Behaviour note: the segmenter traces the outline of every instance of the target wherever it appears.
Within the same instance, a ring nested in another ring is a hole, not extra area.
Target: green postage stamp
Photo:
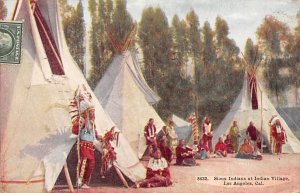
[[[22,27],[23,27],[21,22],[0,21],[0,63],[7,64],[20,64],[21,58],[22,37],[23,30]]]

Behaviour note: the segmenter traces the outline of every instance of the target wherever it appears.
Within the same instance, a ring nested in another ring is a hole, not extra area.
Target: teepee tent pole
[[[129,186],[122,173],[117,166],[116,167],[114,163],[114,167],[117,173],[123,184],[126,188],[129,188]]]
[[[77,169],[76,174],[77,192],[79,192],[79,188],[80,184],[79,184],[80,168],[81,161],[80,156],[80,128],[81,130],[80,125],[80,118],[81,114],[80,109],[80,95],[81,93],[80,86],[78,86],[78,99],[77,103],[78,107],[78,113],[79,117],[78,115],[79,120],[78,120],[79,122],[78,127],[77,144],[76,143],[77,151]]]
[[[198,96],[195,92],[196,105],[195,118],[197,131],[196,132],[194,137],[193,135],[194,139],[194,142],[199,140],[199,119],[200,121],[199,117],[199,113],[198,111],[199,101]]]
[[[261,93],[261,140],[260,138],[261,142],[261,153],[263,153],[263,99],[262,90],[260,86],[258,86]]]
[[[64,165],[64,171],[66,179],[68,186],[69,189],[71,193],[74,193],[74,191],[70,176],[67,164],[66,162]]]

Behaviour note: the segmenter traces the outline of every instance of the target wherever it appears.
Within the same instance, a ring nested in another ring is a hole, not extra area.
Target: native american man
[[[91,175],[94,169],[95,165],[95,158],[94,153],[95,149],[94,142],[96,140],[101,140],[102,137],[97,133],[95,122],[95,112],[94,105],[92,101],[92,97],[90,93],[89,93],[84,86],[84,90],[77,89],[74,98],[71,102],[70,106],[71,110],[70,112],[72,121],[72,134],[78,135],[78,139],[77,144],[79,156],[79,160],[77,168],[77,176],[78,174],[77,184],[79,187],[86,188],[90,188],[86,185],[89,183]]]
[[[151,150],[154,146],[157,147],[156,134],[157,136],[156,130],[156,126],[154,124],[154,119],[152,118],[150,118],[147,124],[144,129],[144,134],[146,141],[146,143]],[[151,155],[151,152],[150,153]]]
[[[211,152],[213,152],[212,137],[213,139],[213,131],[212,124],[209,117],[205,117],[204,120],[203,126],[202,127],[203,131],[203,135],[202,138],[204,142],[204,143],[208,145],[210,153]]]
[[[250,121],[246,131],[246,135],[249,136],[250,139],[253,146],[256,146],[256,143],[259,133],[256,127],[255,127],[253,122],[251,121]]]
[[[270,124],[271,130],[270,134],[272,138],[273,144],[273,152],[278,154],[282,153],[282,144],[285,144],[286,140],[287,142],[287,137],[284,129],[281,124],[279,119],[274,117],[271,118],[275,120],[270,120]]]
[[[176,148],[176,165],[191,166],[197,165],[196,164],[196,162],[194,158],[195,154],[193,151],[194,150],[190,147],[187,147],[185,144],[185,142],[182,138],[180,141],[179,139],[178,146]]]

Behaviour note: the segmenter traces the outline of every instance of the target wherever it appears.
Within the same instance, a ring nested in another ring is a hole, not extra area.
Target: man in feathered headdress
[[[70,105],[71,111],[70,111],[72,122],[72,133],[78,136],[77,145],[78,156],[77,177],[77,185],[82,188],[90,188],[86,185],[89,183],[91,175],[94,169],[95,165],[95,157],[94,153],[95,149],[94,142],[96,140],[100,140],[101,136],[97,132],[95,122],[95,110],[91,94],[87,91],[84,85],[82,89],[78,88],[75,93],[74,99],[71,101]]]
[[[271,137],[272,137],[274,141],[273,152],[278,154],[282,153],[282,145],[287,141],[287,137],[284,129],[282,125],[281,124],[280,120],[276,117],[275,119],[274,117],[273,124],[271,120],[270,124],[271,128]]]

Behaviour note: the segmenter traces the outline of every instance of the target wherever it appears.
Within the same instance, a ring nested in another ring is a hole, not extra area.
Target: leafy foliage
[[[189,12],[184,20],[180,20],[178,16],[174,15],[172,22],[172,26],[168,28],[167,21],[161,9],[151,7],[144,10],[141,21],[139,25],[139,34],[140,44],[144,54],[145,66],[144,71],[146,79],[152,88],[154,88],[163,99],[158,105],[157,109],[164,119],[174,113],[186,118],[191,112],[197,111],[202,116],[209,115],[219,121],[232,103],[241,87],[243,72],[241,68],[235,67],[239,61],[238,55],[239,50],[234,41],[228,38],[229,30],[227,22],[218,16],[216,23],[216,32],[212,30],[208,22],[205,22],[201,32],[198,16],[193,10]],[[195,74],[194,81],[183,74],[185,64],[191,58],[195,66]],[[167,43],[163,41],[168,40],[169,36],[161,37],[162,32],[171,33],[172,41]],[[240,83],[236,87],[232,88],[232,84]],[[218,50],[221,50],[220,55],[216,55]],[[165,59],[163,64],[161,58]],[[171,55],[171,57],[166,56]]]
[[[121,42],[125,40],[126,36],[131,32],[133,23],[133,20],[129,12],[127,11],[126,6],[126,0],[116,0],[115,3],[116,3],[115,8],[113,12],[112,18],[112,22],[110,26],[111,29],[113,33],[116,38],[117,42]]]
[[[289,88],[288,86],[291,79],[288,77],[289,75],[281,72],[287,69],[293,74],[292,77],[295,77],[294,72],[297,72],[297,63],[294,57],[293,50],[298,50],[295,46],[297,41],[293,41],[294,38],[290,31],[289,27],[284,23],[278,20],[272,16],[266,16],[263,22],[257,30],[257,36],[259,44],[259,49],[264,55],[265,59],[263,64],[264,66],[264,74],[266,78],[267,85],[271,93],[275,95],[277,100],[277,104],[280,104],[280,95]]]
[[[244,73],[243,63],[239,55],[240,51],[233,39],[229,38],[230,29],[225,19],[219,16],[215,19],[214,30],[207,20],[201,27],[196,12],[192,10],[182,19],[175,14],[170,25],[164,11],[158,7],[148,7],[143,10],[138,27],[137,42],[142,50],[144,59],[142,68],[146,81],[162,99],[155,107],[161,116],[166,120],[173,113],[185,118],[192,112],[197,111],[200,116],[210,115],[217,124],[229,109],[241,87]],[[298,15],[298,24],[293,33],[285,23],[278,21],[274,16],[267,16],[257,30],[258,45],[255,45],[251,39],[247,39],[244,54],[247,61],[254,65],[258,57],[263,57],[264,74],[271,92],[278,96],[286,90],[289,85],[299,88],[300,54],[300,20]],[[89,0],[89,8],[92,21],[90,33],[90,48],[92,69],[89,81],[92,88],[96,85],[108,67],[115,52],[106,32],[108,28],[119,43],[124,42],[133,25],[133,20],[126,8],[126,0]],[[64,16],[70,27],[65,32],[67,37],[73,34],[72,29],[76,26],[72,17],[81,18],[79,5],[75,8],[69,6],[65,3]],[[69,39],[68,44],[75,51],[71,54],[80,53],[80,49],[71,43],[76,40]],[[194,68],[194,76],[190,77],[187,74],[187,68]],[[287,70],[287,75],[281,72]],[[78,58],[78,62],[80,65],[80,58]],[[75,34],[73,38],[78,38]],[[192,66],[187,63],[192,62]],[[68,2],[66,0],[59,1]]]
[[[118,43],[124,42],[128,34],[131,31],[133,23],[132,17],[126,9],[126,0],[115,0],[115,8],[112,0],[98,0],[98,2],[95,0],[89,0],[89,7],[90,13],[92,20],[92,28],[90,32],[90,45],[91,61],[92,69],[88,80],[91,87],[94,88],[105,72],[108,66],[111,62],[115,51],[113,48],[112,43],[108,36],[108,31],[112,34]]]
[[[196,85],[197,91],[197,95],[199,99],[198,115],[201,117],[209,115],[217,125],[219,123],[229,109],[231,104],[232,104],[241,88],[243,76],[243,71],[239,64],[240,62],[238,55],[239,49],[233,40],[228,38],[229,32],[229,28],[226,21],[220,17],[217,17],[214,32],[211,28],[209,23],[205,21],[202,31],[202,52],[200,52],[201,58],[198,72],[194,75],[199,77],[199,81]]]
[[[82,3],[80,0],[76,7],[76,8],[69,5],[66,0],[60,0],[61,8],[62,8],[63,26],[64,32],[66,35],[66,40],[71,54],[81,70],[85,73],[84,70],[84,63],[85,45],[84,41],[85,35],[85,28],[83,8]]]

